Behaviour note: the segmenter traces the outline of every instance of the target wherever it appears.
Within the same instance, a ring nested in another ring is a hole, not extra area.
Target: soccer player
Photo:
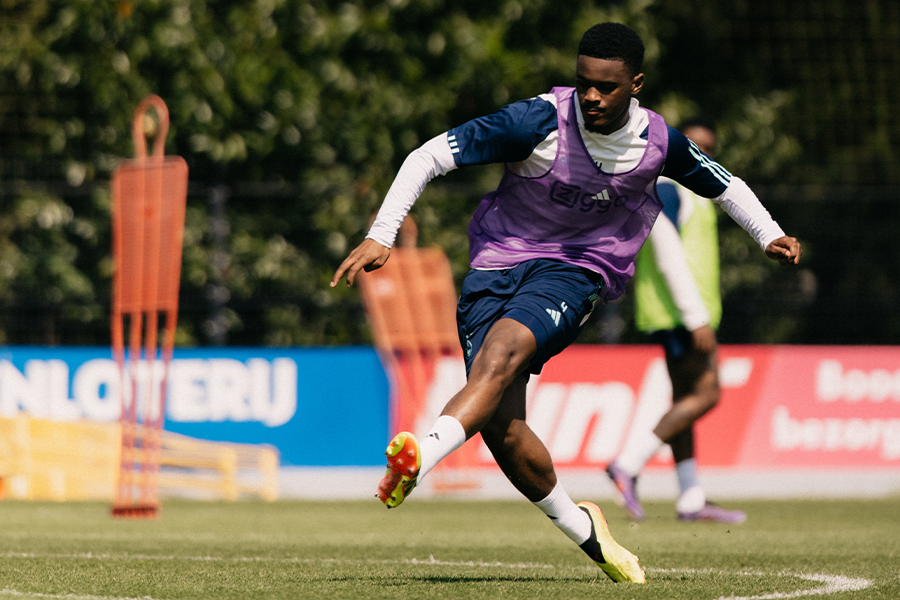
[[[719,287],[717,217],[713,203],[667,178],[661,178],[656,189],[663,204],[662,213],[651,230],[648,240],[637,256],[634,283],[635,325],[663,347],[673,390],[673,405],[652,430],[631,436],[622,452],[607,468],[607,473],[619,491],[625,510],[638,521],[646,515],[636,495],[636,480],[646,463],[664,443],[669,444],[673,453],[680,492],[676,505],[677,518],[687,521],[743,522],[747,516],[743,511],[728,510],[708,502],[698,481],[694,447],[693,423],[715,406],[720,398],[717,369],[717,345],[715,333],[722,311]],[[701,151],[707,160],[715,156],[717,133],[713,123],[700,117],[683,122],[679,129],[691,141],[694,152]]]
[[[655,190],[657,177],[663,174],[716,201],[754,237],[769,257],[784,264],[797,264],[801,251],[798,241],[784,234],[745,183],[693,149],[680,131],[667,127],[662,117],[640,106],[635,98],[642,88],[643,43],[635,32],[622,24],[604,23],[591,27],[580,40],[576,62],[575,87],[559,87],[532,99],[515,102],[490,115],[474,119],[428,141],[404,161],[365,240],[351,252],[336,271],[330,285],[335,286],[345,275],[350,286],[360,271],[378,268],[388,259],[396,230],[430,179],[466,165],[504,162],[506,171],[497,189],[483,197],[469,225],[471,271],[464,280],[456,317],[468,375],[466,386],[451,398],[421,444],[408,432],[399,432],[388,445],[386,474],[376,493],[389,508],[398,506],[439,461],[478,432],[511,483],[586,553],[614,581],[644,582],[644,574],[635,556],[615,542],[599,509],[589,502],[574,503],[559,483],[547,448],[525,423],[526,384],[531,373],[537,374],[548,359],[572,343],[597,302],[618,298],[634,271],[634,260],[662,206]]]

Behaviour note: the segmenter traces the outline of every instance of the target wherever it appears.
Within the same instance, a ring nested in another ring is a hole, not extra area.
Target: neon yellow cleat
[[[590,539],[580,546],[614,582],[645,583],[645,577],[637,557],[617,543],[612,537],[609,531],[608,525],[599,507],[589,502],[582,502],[577,505],[590,516],[593,526],[593,530]]]
[[[421,460],[418,443],[413,434],[408,432],[401,432],[396,435],[388,446],[385,452],[387,459],[387,469],[384,477],[379,484],[376,496],[390,509],[400,505],[415,486],[421,465]]]

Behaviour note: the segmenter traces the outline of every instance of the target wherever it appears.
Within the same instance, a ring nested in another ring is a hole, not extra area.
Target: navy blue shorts
[[[574,341],[597,301],[604,282],[599,273],[555,260],[537,259],[525,262],[513,268],[498,270],[471,270],[464,280],[457,310],[457,325],[468,373],[488,331],[500,318],[510,318],[528,327],[534,335],[537,343],[536,353],[529,367],[529,372],[539,374],[545,362],[561,351]]]
[[[665,352],[667,358],[680,358],[689,352],[693,347],[693,334],[684,327],[677,327],[670,330],[660,330],[652,332],[650,335],[652,341],[662,346]]]

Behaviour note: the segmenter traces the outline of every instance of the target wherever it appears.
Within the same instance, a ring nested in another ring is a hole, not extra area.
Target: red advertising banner
[[[719,405],[696,424],[697,461],[704,466],[758,468],[900,467],[900,347],[792,346],[753,346],[720,346],[719,370],[722,395]],[[631,434],[652,428],[671,404],[671,387],[660,347],[644,345],[600,346],[574,345],[550,361],[528,387],[528,423],[547,446],[558,468],[601,468],[618,454]],[[417,431],[428,427],[448,399],[465,381],[460,360],[450,358],[437,368],[430,387],[426,413],[419,420]],[[479,439],[478,466],[493,466],[493,460]],[[648,466],[672,464],[667,447]]]

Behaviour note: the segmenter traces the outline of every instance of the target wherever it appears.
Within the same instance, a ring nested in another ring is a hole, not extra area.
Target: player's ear
[[[631,95],[637,95],[642,88],[644,81],[644,73],[639,73],[633,78],[632,82]]]

